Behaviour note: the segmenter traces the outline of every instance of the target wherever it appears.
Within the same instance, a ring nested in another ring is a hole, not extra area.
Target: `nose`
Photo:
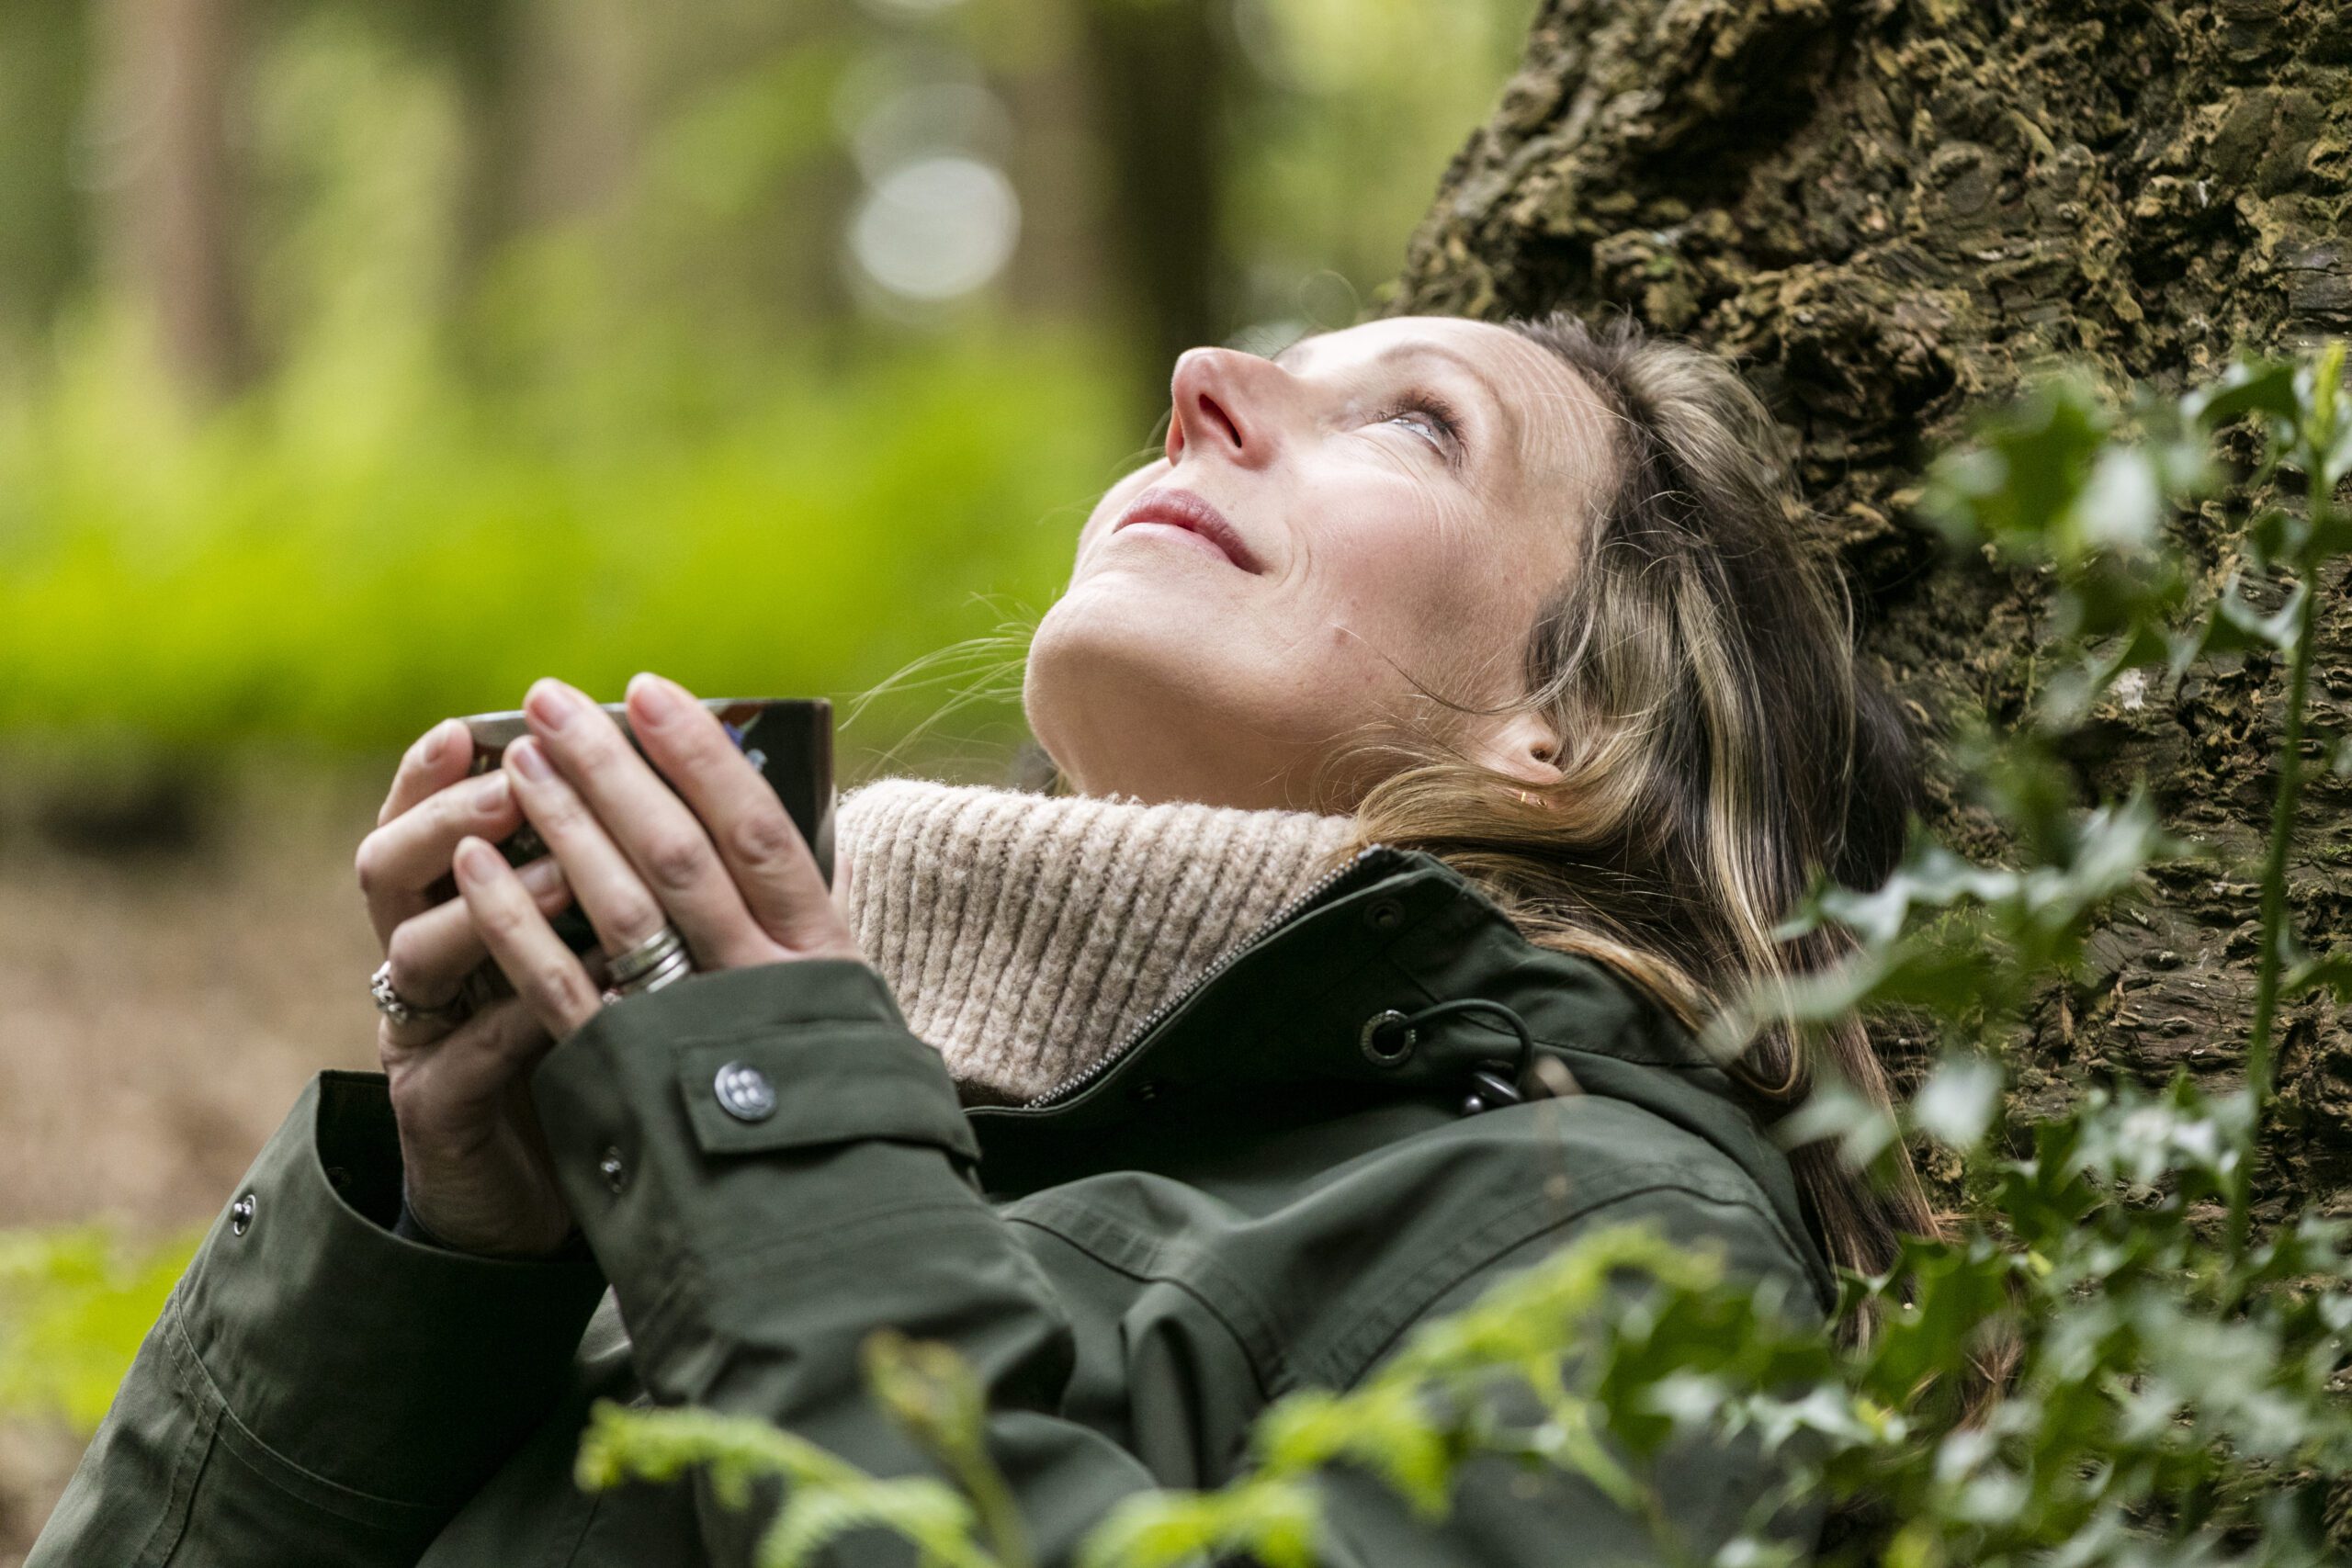
[[[1272,459],[1277,443],[1269,378],[1284,373],[1261,356],[1215,346],[1187,350],[1177,360],[1171,381],[1172,412],[1165,456],[1172,465],[1188,447],[1213,452],[1241,466],[1259,467]]]

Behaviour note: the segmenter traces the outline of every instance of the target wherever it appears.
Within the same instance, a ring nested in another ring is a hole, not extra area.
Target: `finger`
[[[555,932],[515,873],[488,842],[469,836],[458,846],[452,862],[460,895],[472,914],[491,956],[514,987],[518,998],[552,1038],[565,1039],[595,1014],[601,1005],[597,989],[580,961]]]
[[[630,682],[628,705],[632,730],[656,766],[704,824],[745,905],[764,933],[787,949],[802,954],[836,947],[845,928],[810,850],[776,794],[714,716],[679,684],[646,672]]]
[[[778,956],[775,945],[754,921],[700,821],[636,751],[616,724],[585,696],[559,682],[544,679],[533,687],[524,707],[537,739],[686,939],[701,967],[724,968],[767,961]]]
[[[605,953],[618,953],[639,944],[659,932],[670,918],[635,868],[574,789],[558,773],[535,738],[525,737],[511,743],[504,756],[505,767],[514,779],[521,807],[563,872]]]
[[[486,960],[489,953],[469,908],[460,900],[451,900],[424,910],[401,922],[393,931],[385,948],[392,990],[413,1008],[442,1009],[458,998],[471,973]],[[518,868],[517,875],[541,913],[552,918],[572,900],[561,864],[545,856]]]
[[[361,841],[354,866],[379,941],[386,942],[400,923],[433,905],[432,886],[447,874],[455,843],[469,834],[495,840],[504,837],[521,824],[522,816],[503,771],[494,771],[475,779],[464,779],[428,796],[371,832]]]
[[[436,1103],[483,1106],[510,1091],[517,1076],[526,1071],[553,1043],[537,1018],[519,998],[506,998],[486,1006],[445,1038],[435,1042],[410,1063],[399,1048],[386,1052],[388,1072],[397,1060],[415,1083],[403,1085],[405,1094],[415,1094],[421,1085]]]
[[[465,775],[471,760],[470,738],[461,721],[451,717],[433,727],[405,751],[377,819],[379,827],[405,812],[419,801],[445,788]]]

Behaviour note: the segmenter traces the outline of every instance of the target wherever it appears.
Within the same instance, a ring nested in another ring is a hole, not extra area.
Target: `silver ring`
[[[462,998],[434,1007],[424,1007],[409,1002],[399,995],[390,979],[391,964],[388,958],[374,973],[370,981],[370,994],[378,1010],[398,1026],[416,1021],[453,1028],[463,1021],[469,1013]]]
[[[600,998],[607,1006],[628,996],[658,990],[693,973],[693,960],[682,934],[666,922],[656,932],[607,961],[607,986]]]
[[[647,938],[608,959],[607,973],[611,987],[626,994],[650,987],[642,984],[651,976],[682,960],[688,968],[692,964],[682,933],[666,922]]]
[[[628,996],[656,991],[695,973],[691,957],[682,944],[652,970],[644,973],[626,983],[611,983],[601,994],[600,1000],[607,1007]]]

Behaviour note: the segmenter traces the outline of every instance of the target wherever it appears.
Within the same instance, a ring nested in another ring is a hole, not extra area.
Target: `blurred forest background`
[[[312,1070],[374,1064],[364,979],[376,956],[348,872],[398,749],[441,716],[514,705],[532,676],[557,672],[605,697],[647,666],[710,694],[829,694],[839,705],[843,783],[884,766],[997,779],[1017,738],[1020,639],[1064,581],[1074,533],[1106,484],[1157,447],[1172,357],[1195,343],[1263,348],[1356,319],[1392,276],[1450,158],[1487,115],[1519,54],[1534,0],[722,0],[656,8],[588,0],[8,0],[0,8],[0,1229],[93,1221],[145,1238],[206,1221]],[[0,1414],[0,1563],[28,1544],[78,1446],[58,1408]],[[948,647],[963,649],[861,705],[895,671]]]

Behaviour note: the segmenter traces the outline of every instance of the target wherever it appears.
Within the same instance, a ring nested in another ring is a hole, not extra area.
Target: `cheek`
[[[1463,618],[1481,606],[1491,588],[1489,566],[1475,552],[1476,528],[1461,509],[1428,503],[1395,509],[1385,516],[1368,512],[1357,514],[1352,526],[1332,530],[1313,553],[1317,594],[1330,613],[1367,634],[1376,631],[1387,639],[1460,630]]]
[[[1313,613],[1299,628],[1301,659],[1317,665],[1326,689],[1410,700],[1419,684],[1457,701],[1487,701],[1520,671],[1520,606],[1530,588],[1481,542],[1476,519],[1427,511],[1394,527],[1363,528],[1344,542],[1328,541],[1319,554]]]

